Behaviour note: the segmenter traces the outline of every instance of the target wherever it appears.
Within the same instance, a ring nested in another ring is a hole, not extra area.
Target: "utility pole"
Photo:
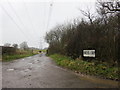
[[[43,48],[42,45],[42,37],[40,37],[40,44],[39,49],[41,50]]]

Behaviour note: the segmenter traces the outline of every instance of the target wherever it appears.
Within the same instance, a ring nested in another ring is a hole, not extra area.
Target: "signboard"
[[[83,56],[86,57],[95,57],[95,50],[83,50]]]

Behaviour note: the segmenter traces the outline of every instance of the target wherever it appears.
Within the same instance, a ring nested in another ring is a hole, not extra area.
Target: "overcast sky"
[[[23,42],[24,41],[26,41],[30,47],[35,47],[39,48],[40,47],[44,48],[44,47],[48,46],[44,41],[44,37],[46,32],[47,32],[58,24],[62,24],[69,21],[79,17],[80,18],[84,17],[80,12],[78,9],[87,10],[87,6],[88,7],[90,8],[92,13],[96,12],[95,11],[95,4],[96,0],[1,0],[0,3],[0,45],[2,45],[5,43],[11,43],[11,44],[15,43],[19,44]],[[47,26],[48,24],[48,28]]]

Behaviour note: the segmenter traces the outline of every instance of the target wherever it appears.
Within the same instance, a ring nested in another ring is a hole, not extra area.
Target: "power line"
[[[35,28],[36,35],[38,33],[35,27],[29,14],[27,6],[25,2],[24,1],[24,0],[23,1],[23,3],[25,7],[26,12],[31,23],[33,30]],[[39,45],[38,43],[40,49],[42,46],[42,42],[39,42],[38,40]],[[45,9],[44,11],[44,17],[45,15]],[[44,20],[46,19],[44,18],[43,18]],[[45,23],[44,21],[43,24]],[[40,38],[41,38],[41,37],[40,36]],[[41,40],[40,39],[40,41],[41,41]]]
[[[40,43],[39,41],[40,44],[39,49],[40,49],[44,48],[42,46],[43,44],[42,37],[40,37]]]
[[[48,16],[47,25],[45,21],[46,21],[45,16],[46,15],[45,8],[44,9],[44,20],[43,18],[44,22],[43,24],[47,27],[43,28],[47,30],[45,31],[47,31],[49,25],[52,12],[53,2],[53,0],[50,4],[49,8],[49,12]],[[42,37],[40,37],[40,43],[39,48],[42,49],[43,47],[42,48],[43,44]]]
[[[31,24],[34,31],[35,29],[35,34],[37,34],[37,31],[35,27],[29,14],[27,6],[24,0],[23,1],[23,3],[25,7],[26,12],[30,22],[31,22]]]
[[[34,33],[37,34],[37,31],[32,21],[32,20],[29,14],[28,9],[26,4],[25,1],[23,0],[23,4],[24,4],[27,15],[28,16],[29,20],[31,22],[30,24],[32,25],[33,30],[35,30],[35,32]],[[37,46],[40,47],[40,46]],[[38,44],[39,45],[39,44]]]
[[[45,21],[46,21],[45,16],[46,15],[45,8],[44,9],[44,13],[43,11],[44,15],[43,13],[44,16],[44,20],[43,18],[44,22],[43,20],[44,24],[43,22],[44,26],[47,26],[43,28],[47,30],[45,31],[47,31],[49,25],[52,12],[53,0],[51,4],[50,2],[49,11],[47,23],[47,25]],[[39,44],[40,42],[39,48],[42,49],[43,47],[42,48],[43,44],[42,37],[40,37],[40,41]],[[45,5],[44,4],[44,6],[45,6]]]
[[[43,17],[44,17],[43,20],[44,24],[43,22],[44,31],[46,29],[45,25],[46,27],[46,16],[45,18],[46,14],[46,2],[44,2],[44,6]]]
[[[52,3],[50,3],[49,11],[47,24],[46,30],[47,32],[48,28],[50,21],[52,12],[53,4],[53,0]]]
[[[8,3],[11,8],[15,14],[22,25],[27,29],[28,29],[24,24],[15,10],[9,1],[7,0]],[[28,32],[27,31],[27,33],[28,33]],[[32,36],[32,35],[31,34],[31,36]]]
[[[26,36],[22,30],[22,29],[16,22],[13,18],[14,17],[11,17],[7,11],[2,5],[1,3],[0,6],[2,9],[8,16],[13,22],[17,27],[20,32],[29,40],[28,36],[27,38]]]

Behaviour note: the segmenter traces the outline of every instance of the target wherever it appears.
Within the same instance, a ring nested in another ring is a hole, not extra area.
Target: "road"
[[[92,80],[82,79],[84,78],[80,76],[75,74],[74,72],[64,69],[58,66],[48,57],[44,54],[41,56],[37,55],[21,59],[15,60],[10,62],[6,62],[2,63],[2,87],[5,88],[98,88],[109,87],[113,87],[115,86],[105,84],[103,83],[99,83],[91,81]]]

